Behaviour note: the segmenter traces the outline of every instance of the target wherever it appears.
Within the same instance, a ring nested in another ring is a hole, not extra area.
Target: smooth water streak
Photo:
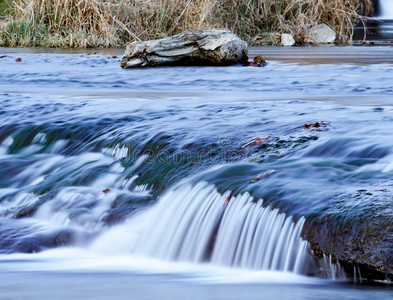
[[[115,253],[127,253],[143,256],[160,258],[166,260],[199,263],[207,263],[243,269],[279,271],[306,274],[314,272],[311,265],[312,255],[307,242],[301,239],[300,234],[304,221],[302,217],[295,223],[293,218],[268,207],[263,207],[263,201],[255,201],[248,193],[232,197],[230,192],[219,194],[213,185],[201,182],[194,186],[187,184],[180,185],[164,194],[157,204],[136,216],[136,220],[131,219],[128,223],[108,231],[92,245],[92,250],[106,252],[107,245],[111,245]]]

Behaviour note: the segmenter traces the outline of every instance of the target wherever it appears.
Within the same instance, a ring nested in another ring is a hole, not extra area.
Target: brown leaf
[[[322,121],[318,122],[310,123],[306,123],[302,126],[305,128],[317,128],[324,127],[330,124],[330,122]]]
[[[261,144],[269,139],[269,136],[267,136],[260,138],[261,137],[256,137],[254,141],[254,144]]]
[[[255,145],[260,144],[264,142],[269,139],[269,136],[264,136],[266,137],[256,137],[255,139],[248,142],[241,146],[242,150],[244,148],[251,145]]]
[[[21,59],[20,57],[15,60],[17,62],[21,62],[22,61],[22,57]]]
[[[108,188],[104,189],[102,192],[105,194],[109,193],[111,190]]]
[[[321,127],[321,126],[320,122],[316,122],[314,123],[308,123],[304,124],[304,127],[307,128],[317,128]]]

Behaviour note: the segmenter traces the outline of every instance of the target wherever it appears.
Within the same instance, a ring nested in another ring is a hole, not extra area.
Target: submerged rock
[[[332,28],[325,24],[320,24],[308,30],[308,37],[312,43],[321,44],[325,44],[334,43],[336,38],[336,33]]]
[[[222,66],[243,63],[248,60],[247,53],[247,44],[234,34],[227,30],[189,30],[176,35],[157,40],[139,42],[135,41],[127,45],[126,51],[121,60],[121,68],[167,65],[194,65],[192,66],[207,65]]]

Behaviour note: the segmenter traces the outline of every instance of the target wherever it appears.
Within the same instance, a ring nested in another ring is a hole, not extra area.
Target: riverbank
[[[156,1],[97,0],[67,1],[34,0],[14,0],[9,11],[11,21],[0,28],[0,46],[15,47],[60,47],[64,48],[109,47],[120,47],[131,41],[156,39],[175,34],[188,29],[229,29],[237,34],[249,44],[257,46],[266,45],[280,45],[282,33],[292,34],[299,46],[307,42],[307,30],[323,22],[333,28],[337,33],[337,41],[350,44],[352,40],[352,31],[361,10],[366,13],[372,8],[371,0],[336,0],[322,1],[306,0],[300,3],[294,0],[280,2],[269,0],[262,1],[242,0],[235,5],[229,0],[206,0],[197,2],[184,0]]]

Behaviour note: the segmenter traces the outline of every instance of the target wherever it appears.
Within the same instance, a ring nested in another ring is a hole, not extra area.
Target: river
[[[392,192],[393,141],[390,137],[393,129],[393,47],[336,47],[250,48],[251,55],[263,54],[268,63],[266,67],[175,67],[122,70],[119,65],[120,50],[98,50],[0,49],[0,272],[0,299],[184,299],[366,299],[393,296],[393,290],[389,284],[367,285],[347,274],[337,265],[317,260],[301,234],[305,220],[324,211],[343,195],[371,189],[376,196]],[[367,198],[359,206],[371,204]]]

